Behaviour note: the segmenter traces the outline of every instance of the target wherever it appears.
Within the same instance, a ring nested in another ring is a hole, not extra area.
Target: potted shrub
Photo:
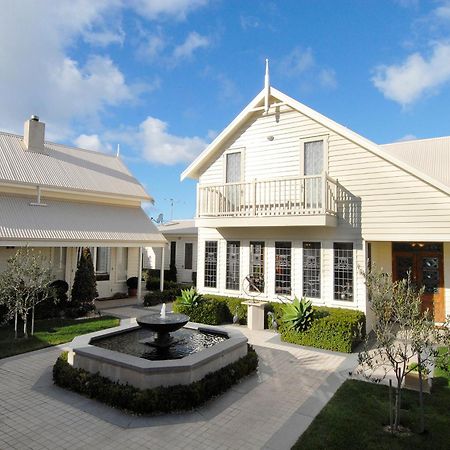
[[[128,294],[131,298],[131,296],[135,296],[137,295],[138,283],[138,278],[136,277],[132,277],[128,278],[126,283],[128,288]]]

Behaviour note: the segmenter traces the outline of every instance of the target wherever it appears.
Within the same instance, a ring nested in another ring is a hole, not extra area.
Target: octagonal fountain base
[[[127,383],[141,389],[148,389],[160,386],[186,385],[201,379],[209,373],[214,372],[236,361],[247,354],[247,338],[239,331],[189,322],[184,328],[207,333],[220,334],[226,337],[226,339],[196,353],[191,354],[180,359],[162,360],[150,360],[93,345],[95,340],[128,332],[141,328],[134,320],[128,324],[94,333],[89,336],[78,336],[72,342],[68,360],[73,367],[80,368],[92,373],[98,373],[112,380],[123,384]]]

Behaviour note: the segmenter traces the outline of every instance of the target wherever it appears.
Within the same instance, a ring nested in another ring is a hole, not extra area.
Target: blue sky
[[[167,220],[171,215],[170,199],[174,199],[174,218],[192,218],[195,207],[195,180],[179,182],[179,175],[188,164],[243,108],[263,88],[264,58],[270,58],[271,84],[291,96],[377,143],[450,135],[450,0],[282,0],[278,1],[234,0],[40,0],[5,0],[0,21],[0,129],[21,133],[24,120],[37,113],[47,125],[47,137],[55,141],[106,152],[114,152],[118,143],[128,166],[156,200],[156,205],[145,207],[154,218],[161,212]]]

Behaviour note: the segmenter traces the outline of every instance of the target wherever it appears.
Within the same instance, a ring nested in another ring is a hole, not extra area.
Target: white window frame
[[[239,148],[231,148],[225,151],[222,156],[223,160],[223,174],[222,172],[223,179],[223,183],[226,184],[227,164],[227,155],[229,154],[236,153],[240,153],[241,155],[241,182],[242,184],[245,180],[245,149],[246,148],[243,147]]]
[[[242,269],[242,241],[234,239],[225,240],[225,291],[235,293],[237,293],[241,291]],[[233,289],[227,288],[227,284],[228,264],[227,258],[228,252],[228,242],[238,242],[239,244],[239,254],[238,252],[239,260],[239,264],[238,283],[238,287],[237,289]]]
[[[312,136],[300,139],[300,176],[304,176],[304,162],[305,148],[305,144],[310,142],[323,141],[323,160],[324,164],[323,168],[323,172],[328,172],[328,157],[329,135],[327,134],[323,134],[319,135]]]
[[[332,288],[331,286],[332,292],[331,291],[332,299],[332,304],[342,307],[347,304],[349,308],[356,308],[357,304],[356,294],[357,282],[357,278],[356,242],[349,240],[338,240],[336,241],[332,241]],[[339,300],[334,298],[335,279],[334,260],[334,244],[347,244],[352,243],[352,256],[353,260],[352,275],[352,293],[353,293],[351,301],[347,300]]]
[[[324,299],[324,290],[323,292],[324,286],[323,274],[324,264],[324,246],[322,241],[318,240],[311,239],[306,241],[306,240],[301,242],[301,297],[303,297],[304,287],[304,278],[303,274],[304,264],[304,242],[314,243],[318,243],[320,246],[320,254],[319,252],[320,260],[320,297],[316,298],[317,297],[306,297],[307,299],[312,301],[315,304],[324,304],[323,297]]]

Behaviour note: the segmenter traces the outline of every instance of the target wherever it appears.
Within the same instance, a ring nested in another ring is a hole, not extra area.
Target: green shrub
[[[76,317],[85,315],[89,312],[95,310],[94,299],[98,297],[96,278],[91,255],[89,248],[83,248],[77,267],[71,292],[71,312],[67,311],[67,315]]]
[[[301,345],[330,350],[350,353],[363,339],[365,332],[365,315],[361,311],[339,308],[313,307],[316,316],[308,330],[300,332],[290,329],[285,325],[281,325],[279,329],[283,341]]]
[[[314,318],[314,313],[312,305],[312,302],[305,299],[299,300],[296,296],[292,303],[287,303],[283,305],[283,312],[282,321],[285,327],[290,330],[301,332],[306,331],[312,325]]]
[[[228,316],[226,322],[232,322],[233,317],[236,313],[239,320],[239,324],[245,325],[247,322],[247,305],[243,305],[242,302],[249,299],[238,298],[234,297],[218,296],[212,295],[207,295],[206,298],[216,301],[224,302],[226,304],[228,311]]]
[[[172,311],[188,315],[191,321],[204,324],[219,325],[223,323],[230,322],[229,317],[229,311],[225,302],[210,299],[203,297],[197,303],[195,306],[185,305],[179,297],[174,303]]]
[[[92,374],[82,369],[73,368],[67,361],[67,351],[60,355],[53,368],[53,379],[55,384],[115,407],[137,414],[148,414],[163,413],[188,410],[198,407],[213,397],[220,395],[243,378],[254,372],[258,364],[258,356],[252,347],[248,345],[248,351],[247,355],[215,372],[208,374],[202,379],[187,385],[180,385],[142,390],[129,385],[125,385],[114,382],[98,374]]]

